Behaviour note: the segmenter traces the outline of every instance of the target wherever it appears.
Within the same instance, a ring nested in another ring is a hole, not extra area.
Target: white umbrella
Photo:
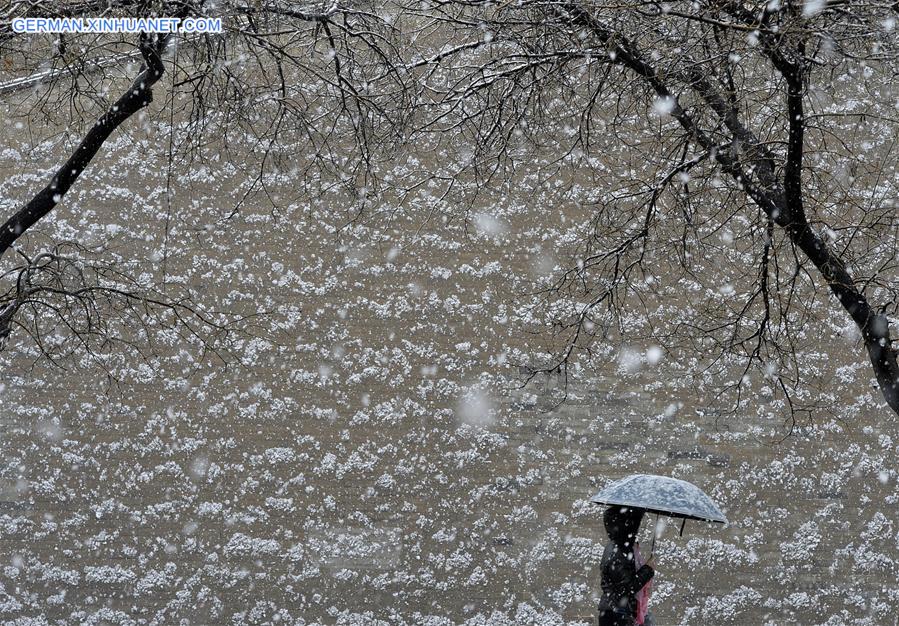
[[[600,491],[590,499],[592,503],[614,505],[644,510],[667,516],[727,524],[727,519],[718,507],[704,491],[695,485],[686,481],[664,476],[645,474],[636,474],[614,482]]]
[[[689,519],[727,524],[727,519],[716,504],[702,489],[687,481],[664,476],[645,474],[636,474],[614,482],[601,490],[590,499],[592,503],[620,506],[683,519],[680,531],[682,535],[685,522]],[[652,540],[654,552],[655,533]]]

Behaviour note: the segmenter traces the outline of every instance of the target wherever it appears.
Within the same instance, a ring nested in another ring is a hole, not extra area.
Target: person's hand
[[[645,563],[645,564],[655,571],[656,567],[655,566],[654,560],[655,558],[653,554]]]

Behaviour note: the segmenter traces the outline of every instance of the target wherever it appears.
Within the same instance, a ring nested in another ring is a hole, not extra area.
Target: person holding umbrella
[[[649,512],[682,519],[681,532],[687,519],[692,519],[726,524],[727,520],[716,504],[698,487],[686,481],[664,476],[636,474],[612,483],[591,498],[592,503],[608,505],[603,517],[604,525],[609,538],[601,563],[601,580],[602,595],[599,607],[599,626],[632,626],[643,622],[647,593],[640,593],[655,575],[653,555],[655,535],[650,557],[645,564],[638,565],[639,551],[635,548],[637,534],[645,512]],[[643,602],[637,602],[641,594]],[[638,614],[638,603],[642,609]]]
[[[603,521],[609,540],[603,555],[601,565],[601,580],[602,596],[599,607],[599,626],[635,626],[637,617],[637,595],[652,578],[654,573],[652,556],[645,564],[637,568],[634,550],[636,538],[645,510],[611,505],[604,513]]]

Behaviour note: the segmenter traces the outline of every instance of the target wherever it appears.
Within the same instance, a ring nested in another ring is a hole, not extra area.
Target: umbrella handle
[[[650,559],[654,554],[654,549],[656,538],[656,533],[659,516],[657,512],[656,519],[656,526],[653,530],[653,537],[651,545]],[[684,518],[678,535],[682,536],[686,521],[688,521]]]

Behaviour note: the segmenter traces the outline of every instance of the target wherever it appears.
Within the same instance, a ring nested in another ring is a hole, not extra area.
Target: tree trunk
[[[41,219],[54,209],[92,160],[110,135],[129,118],[152,101],[152,88],[165,72],[161,57],[169,39],[168,35],[152,41],[145,35],[141,35],[140,49],[144,59],[144,65],[130,87],[94,125],[80,143],[76,150],[52,178],[49,184],[0,227],[0,259],[18,238]]]
[[[785,228],[789,237],[813,263],[825,279],[831,291],[851,317],[860,331],[877,380],[886,401],[893,411],[899,414],[899,356],[893,346],[887,318],[873,309],[865,296],[856,288],[855,283],[842,260],[830,251],[823,240],[814,233],[808,223],[804,221],[797,225]]]
[[[687,77],[690,87],[698,93],[736,140],[758,151],[752,157],[752,166],[748,172],[741,162],[716,149],[714,142],[702,132],[692,115],[683,109],[663,78],[626,38],[616,36],[587,10],[576,3],[565,3],[556,9],[557,13],[588,29],[604,44],[614,46],[614,62],[628,68],[643,79],[660,97],[674,98],[673,118],[703,147],[715,151],[716,159],[726,172],[740,184],[746,193],[787,235],[815,265],[842,306],[849,314],[861,332],[875,375],[885,400],[892,410],[899,416],[899,354],[892,344],[888,319],[874,310],[864,295],[857,288],[843,261],[813,232],[807,221],[803,206],[801,178],[804,128],[805,120],[802,110],[802,85],[799,74],[776,50],[770,51],[772,60],[788,82],[787,116],[789,120],[788,158],[785,167],[784,180],[777,180],[771,155],[758,139],[738,120],[738,113],[712,88],[699,69]]]

